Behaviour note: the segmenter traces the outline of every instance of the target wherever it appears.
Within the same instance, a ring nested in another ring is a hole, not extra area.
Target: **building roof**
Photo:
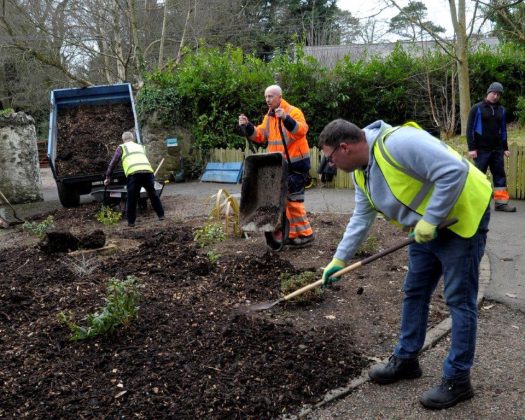
[[[315,57],[320,63],[329,68],[333,68],[338,61],[346,57],[353,62],[375,58],[385,58],[393,52],[395,47],[398,46],[412,55],[417,57],[430,50],[435,50],[440,48],[433,39],[432,41],[420,41],[416,42],[408,41],[399,41],[386,43],[368,44],[330,45],[316,46],[308,46],[304,47],[305,54]],[[499,44],[499,40],[495,37],[484,37],[482,38],[471,38],[470,41],[473,49],[477,49],[482,44],[492,49],[496,48]]]

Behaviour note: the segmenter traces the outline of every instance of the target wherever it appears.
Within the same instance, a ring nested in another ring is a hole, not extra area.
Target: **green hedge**
[[[347,118],[361,127],[380,118],[393,124],[416,120],[426,129],[436,134],[443,130],[444,111],[452,96],[451,83],[455,73],[455,63],[447,56],[436,52],[417,58],[398,48],[388,58],[354,62],[343,60],[332,70],[326,69],[312,57],[305,56],[301,49],[296,50],[294,60],[289,53],[278,55],[270,62],[266,63],[251,55],[246,55],[239,49],[227,47],[222,51],[204,48],[188,54],[178,66],[169,66],[164,70],[148,74],[137,100],[139,115],[143,120],[154,114],[163,124],[184,126],[192,132],[196,146],[203,150],[222,147],[243,148],[245,140],[237,131],[237,116],[243,112],[257,125],[267,110],[264,100],[264,88],[273,83],[281,85],[285,100],[302,109],[310,127],[308,138],[311,145],[317,145],[319,133],[326,124],[336,117]],[[504,102],[511,121],[517,117],[516,109],[518,97],[524,96],[525,57],[512,48],[503,46],[498,52],[480,49],[470,57],[472,103],[484,97],[487,86],[495,79],[505,86]],[[439,118],[434,118],[429,105],[429,98],[433,99]],[[456,97],[456,114],[459,107],[459,98]]]

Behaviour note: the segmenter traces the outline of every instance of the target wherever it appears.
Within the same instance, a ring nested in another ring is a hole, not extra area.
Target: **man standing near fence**
[[[314,237],[313,231],[307,217],[304,205],[305,186],[309,176],[310,164],[309,146],[306,137],[308,126],[301,110],[287,103],[282,97],[282,89],[277,85],[271,85],[265,89],[265,99],[269,109],[262,122],[259,126],[254,126],[243,113],[239,117],[239,126],[249,140],[259,145],[267,145],[268,152],[281,152],[289,165],[288,190],[288,201],[286,209],[286,215],[290,228],[287,244],[298,246],[303,246],[313,241]]]
[[[509,196],[504,165],[504,157],[509,157],[506,126],[506,110],[499,102],[504,89],[500,82],[494,82],[489,86],[485,99],[472,107],[469,114],[467,126],[467,138],[469,157],[473,159],[477,168],[485,174],[489,168],[492,175],[494,187],[493,195],[496,211],[515,212],[517,208],[509,205]]]

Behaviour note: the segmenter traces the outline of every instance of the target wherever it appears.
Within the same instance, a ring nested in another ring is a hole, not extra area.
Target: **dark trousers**
[[[493,178],[494,188],[502,188],[507,186],[506,177],[504,166],[504,151],[500,150],[478,150],[477,157],[474,161],[475,161],[475,165],[481,172],[486,173],[489,168]]]
[[[137,204],[140,194],[141,187],[143,187],[147,192],[153,208],[158,216],[159,217],[164,217],[164,210],[160,200],[154,187],[154,177],[152,173],[136,173],[128,176],[127,179],[127,207],[126,211],[128,223],[132,224],[135,223],[136,217],[136,212]]]

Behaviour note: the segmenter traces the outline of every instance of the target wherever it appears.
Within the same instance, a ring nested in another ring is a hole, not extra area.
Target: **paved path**
[[[304,413],[310,419],[353,419],[376,418],[401,419],[525,419],[525,311],[525,265],[524,254],[525,220],[525,202],[513,202],[518,208],[518,213],[507,213],[493,212],[487,246],[488,258],[484,258],[485,267],[481,276],[486,279],[483,289],[486,300],[481,303],[477,353],[472,375],[476,396],[471,400],[445,411],[433,412],[423,409],[418,402],[418,395],[439,381],[442,361],[446,354],[449,343],[448,336],[434,343],[434,346],[424,352],[421,358],[424,375],[421,379],[380,387],[361,378],[359,387],[348,386],[343,396]],[[337,190],[317,187],[306,191],[306,210],[313,212],[326,212],[349,213],[353,210],[353,190]],[[181,200],[205,200],[222,188],[233,194],[240,194],[240,184],[224,184],[191,182],[167,185],[163,194],[167,196],[179,196]],[[54,182],[48,169],[42,169],[44,202],[15,206],[22,215],[34,213],[36,208],[49,209],[60,206]],[[90,196],[83,196],[82,201],[90,201]],[[440,331],[432,331],[429,336]]]

